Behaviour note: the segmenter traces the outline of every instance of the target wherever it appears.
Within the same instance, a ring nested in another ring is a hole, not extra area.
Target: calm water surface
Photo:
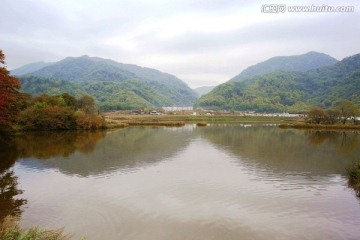
[[[18,136],[0,147],[0,181],[2,190],[8,184],[12,185],[12,194],[1,196],[0,218],[10,213],[20,215],[22,227],[41,226],[47,228],[65,227],[66,232],[72,233],[75,240],[84,235],[89,239],[131,239],[135,240],[198,239],[360,239],[360,201],[347,186],[346,170],[360,155],[360,134],[349,132],[323,132],[279,129],[275,126],[250,126],[246,125],[197,127],[188,125],[181,128],[163,128],[141,127],[127,128],[114,131],[82,133],[71,132],[26,134]]]

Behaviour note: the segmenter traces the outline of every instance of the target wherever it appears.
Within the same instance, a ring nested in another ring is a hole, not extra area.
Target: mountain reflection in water
[[[22,214],[22,226],[63,227],[75,237],[86,235],[88,239],[290,239],[356,239],[360,234],[360,205],[352,191],[346,187],[345,169],[360,157],[359,134],[352,132],[305,131],[290,129],[280,129],[275,126],[247,125],[214,125],[202,128],[191,125],[179,128],[151,127],[131,127],[114,131],[41,133],[27,133],[16,136],[8,146],[1,149],[1,157],[8,163],[2,168],[13,177],[13,184],[18,190],[10,199],[25,199],[14,212]],[[8,213],[12,211],[9,205]]]

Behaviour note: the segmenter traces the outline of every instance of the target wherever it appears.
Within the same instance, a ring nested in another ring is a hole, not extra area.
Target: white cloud
[[[120,62],[131,63],[154,68],[176,75],[191,86],[214,85],[226,81],[247,67],[274,56],[299,54],[314,50],[329,54],[339,59],[360,52],[360,2],[353,0],[339,1],[285,1],[284,4],[302,5],[323,4],[334,6],[343,5],[355,6],[355,13],[299,13],[269,14],[261,13],[261,4],[270,4],[272,1],[240,1],[174,0],[170,1],[162,0],[153,1],[141,0],[103,0],[64,0],[60,1],[42,0],[3,0],[0,18],[0,46],[6,54],[8,66],[14,68],[34,61],[56,61],[69,56],[87,55],[113,59]]]

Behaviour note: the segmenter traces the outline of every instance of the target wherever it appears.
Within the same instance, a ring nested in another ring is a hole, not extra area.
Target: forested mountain
[[[22,91],[34,94],[39,94],[43,93],[58,94],[64,92],[68,92],[75,95],[86,93],[95,97],[100,108],[105,110],[120,109],[128,109],[146,107],[170,106],[183,105],[192,105],[196,99],[196,93],[189,88],[184,82],[172,75],[153,69],[140,67],[135,65],[118,63],[111,60],[94,57],[83,56],[81,57],[69,57],[62,60],[32,71],[24,71],[30,68],[22,68],[11,71],[13,73],[26,72],[26,74],[18,74],[23,86]]]
[[[228,82],[217,87],[208,94],[203,96],[194,104],[199,107],[218,109],[259,111],[260,112],[281,112],[285,111],[296,112],[301,112],[306,110],[308,106],[315,105],[326,108],[331,106],[337,100],[344,98],[360,104],[359,92],[360,84],[360,53],[342,60],[333,65],[310,70],[305,72],[293,72],[277,71],[263,75],[246,78],[242,81]]]
[[[198,95],[200,98],[203,94],[204,95],[208,93],[216,87],[214,86],[204,86],[200,87],[193,89]]]
[[[335,86],[332,88],[327,96],[326,100],[329,102],[333,102],[337,99],[348,99],[359,104],[360,102],[360,70],[357,70],[352,73],[342,81],[337,82]]]
[[[23,92],[30,93],[34,95],[39,95],[45,93],[52,95],[58,95],[65,92],[77,97],[88,94],[88,93],[79,86],[78,85],[65,80],[58,80],[47,78],[36,77],[31,75],[27,76],[26,75],[19,78],[21,84],[21,88]]]
[[[265,61],[249,67],[243,71],[238,75],[229,80],[232,81],[241,81],[249,77],[261,75],[279,70],[286,71],[300,71],[302,72],[321,67],[335,64],[338,61],[330,56],[322,53],[312,51],[305,54],[300,55],[288,56],[279,56],[271,58]]]

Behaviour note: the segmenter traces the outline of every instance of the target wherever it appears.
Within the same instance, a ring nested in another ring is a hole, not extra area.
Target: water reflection
[[[17,159],[23,159],[22,164],[34,169],[55,168],[67,174],[74,174],[83,176],[94,175],[103,175],[116,170],[131,171],[149,164],[153,164],[168,158],[185,148],[191,141],[199,136],[213,143],[218,147],[235,155],[242,161],[254,166],[254,171],[265,169],[285,173],[291,172],[306,173],[310,176],[314,175],[345,174],[347,169],[360,153],[359,140],[359,134],[350,132],[302,131],[289,129],[285,130],[272,126],[263,126],[255,125],[251,127],[239,125],[210,126],[205,128],[198,128],[192,125],[188,125],[183,128],[167,128],[137,127],[108,132],[103,131],[87,132],[56,132],[28,133],[17,136],[13,139],[12,144],[2,149],[2,163],[13,162]]]
[[[94,149],[97,143],[101,140],[106,136],[106,131],[64,131],[62,132],[33,132],[29,133],[21,134],[17,136],[13,140],[17,150],[18,154],[18,158],[28,158],[47,159],[58,156],[61,157],[67,157],[73,154],[78,151],[84,154],[91,153]]]
[[[17,152],[12,143],[11,137],[6,135],[2,134],[1,138],[0,151],[0,222],[4,221],[4,218],[10,215],[16,217],[20,217],[22,212],[21,207],[22,206],[27,203],[26,199],[19,197],[23,192],[18,186],[18,178],[16,177],[12,168],[15,162],[16,158]]]
[[[58,134],[50,133],[35,135],[30,134],[24,137],[16,139],[17,148],[21,154],[19,157],[23,159],[22,164],[31,168],[37,169],[48,168],[55,168],[66,174],[73,174],[82,176],[97,175],[105,175],[122,168],[123,172],[135,170],[149,164],[153,164],[169,157],[182,149],[188,144],[191,134],[188,128],[180,129],[149,127],[137,127],[133,128],[128,128],[110,132],[98,132],[78,133],[70,132]],[[33,157],[38,158],[33,162]],[[42,160],[39,165],[38,159]],[[28,142],[32,142],[29,147]],[[50,143],[47,139],[51,139]]]
[[[304,133],[308,136],[308,140],[311,145],[318,146],[323,144],[328,145],[335,150],[340,154],[344,156],[347,156],[357,149],[355,148],[359,147],[359,134],[358,132],[354,132],[344,131],[345,132],[337,131],[320,131],[310,130],[312,131],[307,131]]]
[[[237,156],[244,162],[256,167],[256,171],[264,169],[285,173],[305,173],[310,176],[325,176],[333,174],[340,174],[345,175],[346,169],[357,159],[360,154],[359,134],[351,132],[330,132],[308,131],[285,129],[279,129],[275,127],[255,126],[251,128],[245,128],[241,126],[230,126],[220,127],[213,126],[207,128],[197,129],[199,134],[213,143],[217,146]]]
[[[2,222],[6,216],[10,215],[16,217],[20,217],[22,211],[20,207],[26,204],[27,200],[23,198],[17,197],[24,192],[18,188],[18,182],[13,170],[0,170],[0,222]]]
[[[13,169],[19,180],[20,185],[25,191],[23,195],[28,201],[27,207],[22,214],[22,224],[26,227],[37,225],[50,228],[65,226],[66,231],[75,234],[75,239],[84,234],[89,239],[246,239],[354,239],[360,235],[360,207],[354,195],[348,190],[343,176],[344,170],[359,154],[358,135],[347,132],[345,138],[342,133],[322,133],[279,129],[273,126],[224,125],[199,128],[192,124],[182,128],[170,128],[134,127],[108,132],[51,134],[44,136],[18,136],[12,150],[7,151],[8,159],[19,158]],[[58,145],[54,151],[45,141],[52,138]],[[32,141],[27,150],[26,141]]]

